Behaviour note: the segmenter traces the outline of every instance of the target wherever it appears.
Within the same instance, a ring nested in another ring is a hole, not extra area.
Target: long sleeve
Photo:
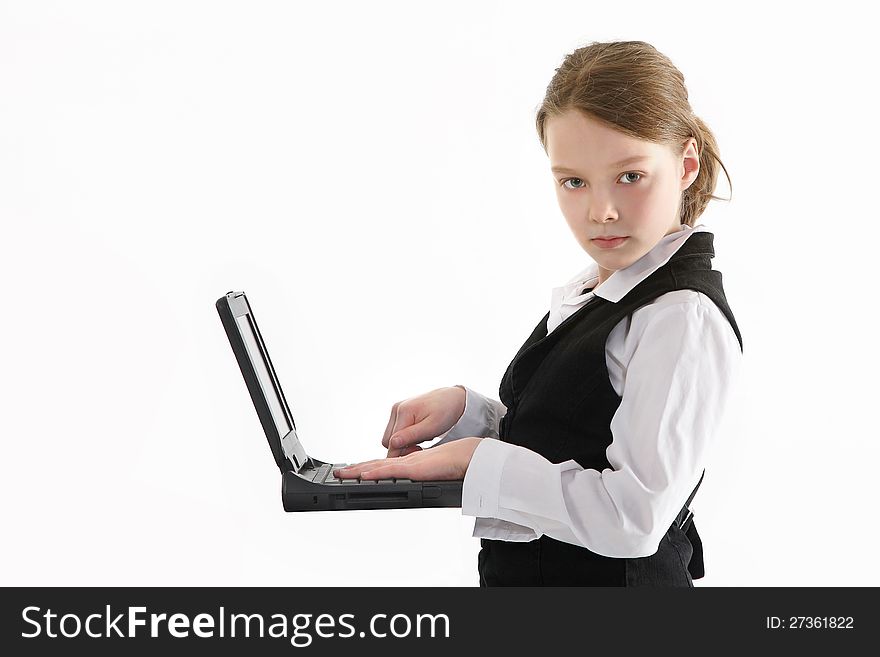
[[[741,353],[735,334],[720,310],[703,294],[690,301],[649,305],[632,314],[631,325],[624,320],[615,330],[621,348],[608,359],[621,361],[621,402],[611,421],[612,442],[605,452],[611,467],[601,471],[583,468],[573,459],[557,464],[522,446],[496,440],[482,440],[473,455],[463,483],[462,514],[478,517],[474,534],[512,541],[530,541],[544,534],[561,541],[583,546],[601,555],[620,558],[648,556],[654,552],[699,479],[709,449],[738,376]]]
[[[458,421],[434,446],[446,443],[460,438],[473,436],[499,438],[499,424],[507,409],[500,401],[489,398],[465,386],[456,384],[466,391],[466,403],[464,412]]]

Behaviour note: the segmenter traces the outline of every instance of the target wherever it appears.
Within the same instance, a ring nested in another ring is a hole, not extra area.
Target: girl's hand
[[[387,458],[402,456],[424,449],[416,443],[430,440],[449,431],[463,415],[466,404],[466,390],[460,385],[436,389],[424,394],[397,402],[393,405],[390,418],[382,440],[382,445],[388,448]]]
[[[459,480],[464,478],[474,452],[483,438],[479,437],[466,437],[415,452],[403,456],[373,460],[350,465],[344,468],[334,470],[333,474],[340,478],[380,479],[401,478],[417,481]]]

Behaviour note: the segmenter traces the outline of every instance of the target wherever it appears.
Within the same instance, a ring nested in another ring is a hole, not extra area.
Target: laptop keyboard
[[[341,479],[334,476],[332,471],[337,468],[344,467],[350,464],[325,464],[314,470],[307,471],[301,474],[314,483],[341,485],[367,485],[379,483],[384,484],[397,484],[395,483],[408,484],[413,482],[409,479],[395,478],[376,480],[371,479],[363,480],[352,478]]]

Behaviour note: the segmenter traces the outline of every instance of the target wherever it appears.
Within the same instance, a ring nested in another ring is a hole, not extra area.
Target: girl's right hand
[[[393,405],[389,422],[382,440],[382,445],[388,448],[387,458],[402,456],[424,449],[416,444],[436,437],[449,431],[458,421],[464,413],[466,402],[466,390],[460,386],[439,388],[419,396],[399,401]]]

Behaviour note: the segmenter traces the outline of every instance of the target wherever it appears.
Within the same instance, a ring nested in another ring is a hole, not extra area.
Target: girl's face
[[[576,110],[570,110],[562,115],[550,118],[545,125],[547,148],[559,205],[570,228],[581,246],[599,264],[599,283],[604,282],[614,271],[627,267],[647,253],[665,236],[680,229],[679,205],[682,194],[698,175],[699,163],[696,140],[691,137],[681,157],[676,157],[669,146],[629,137]],[[595,238],[605,236],[626,237],[619,245],[602,248]],[[622,161],[639,157],[630,162]]]

